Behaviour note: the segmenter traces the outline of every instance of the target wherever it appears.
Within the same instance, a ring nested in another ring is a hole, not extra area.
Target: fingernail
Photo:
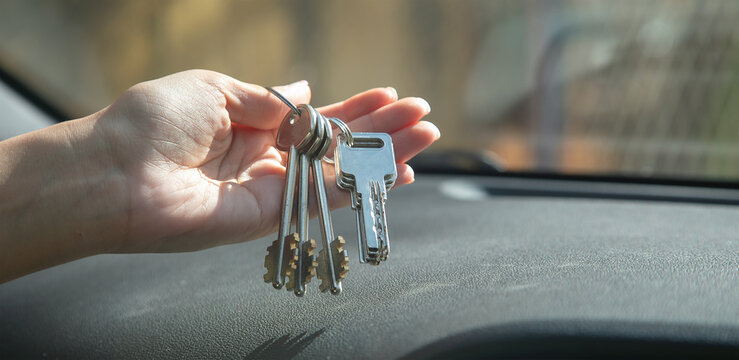
[[[309,84],[307,80],[301,80],[292,83],[286,86],[308,86]]]
[[[431,112],[431,108],[429,103],[424,99],[422,98],[417,98],[417,102],[421,105],[425,112],[427,114]]]
[[[390,94],[393,100],[398,100],[398,95],[397,90],[393,87],[387,87],[386,89]]]
[[[399,181],[394,184],[393,189],[399,188],[404,185],[410,184],[415,182],[415,173],[411,166],[406,163],[400,163],[396,165],[399,174],[402,174],[401,178],[405,181],[406,178],[408,178],[407,182],[403,182]]]
[[[435,124],[431,123],[428,123],[434,128],[435,132],[435,140],[438,140],[441,136],[440,130],[439,129]]]

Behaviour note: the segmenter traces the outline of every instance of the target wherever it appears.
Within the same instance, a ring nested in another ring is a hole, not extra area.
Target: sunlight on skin
[[[184,72],[138,85],[130,89],[108,109],[103,111],[98,121],[113,143],[120,164],[129,182],[129,236],[115,252],[190,251],[222,244],[259,238],[275,231],[279,221],[285,170],[285,155],[274,147],[276,132],[288,108],[261,86],[246,84],[214,72],[197,70]],[[355,131],[388,132],[393,138],[398,168],[398,186],[413,182],[413,172],[405,162],[439,138],[439,131],[433,124],[419,120],[431,111],[428,104],[421,98],[399,99],[392,88],[377,88],[358,94],[342,102],[318,108],[323,115],[341,118]],[[333,168],[325,164],[325,179],[329,201],[332,208],[348,206],[348,193],[337,188]],[[310,89],[305,81],[275,88],[296,104],[310,103]]]
[[[191,70],[136,85],[124,92],[114,104],[85,118],[64,122],[0,142],[0,199],[0,225],[0,283],[49,267],[88,256],[105,253],[194,251],[223,244],[255,239],[275,232],[279,221],[285,174],[285,154],[274,148],[277,130],[288,108],[263,87],[244,83],[215,72]],[[319,108],[324,115],[341,118],[354,130],[387,132],[393,137],[398,173],[397,186],[413,182],[413,171],[405,162],[439,138],[439,131],[433,124],[420,120],[431,110],[426,102],[418,98],[399,99],[392,88],[377,88],[355,95],[342,102]],[[323,164],[330,207],[348,206],[349,194],[337,187],[332,165]],[[304,81],[276,88],[295,104],[309,103],[311,89]]]

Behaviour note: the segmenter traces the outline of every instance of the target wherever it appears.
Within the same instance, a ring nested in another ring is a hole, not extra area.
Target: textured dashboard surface
[[[394,191],[389,198],[388,211],[392,247],[389,259],[378,267],[357,264],[353,215],[348,209],[333,212],[336,232],[350,239],[350,270],[341,296],[318,293],[316,280],[302,299],[262,282],[264,254],[271,238],[194,253],[96,256],[36,273],[0,286],[0,357],[132,358],[397,358],[445,344],[451,347],[473,333],[568,334],[633,337],[739,346],[739,206],[640,201],[497,195],[485,190],[499,180],[469,177],[419,176],[416,184]],[[311,233],[319,234],[315,221]]]

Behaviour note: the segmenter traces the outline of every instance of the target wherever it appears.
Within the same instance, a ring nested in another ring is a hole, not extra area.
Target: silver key
[[[301,250],[305,247],[311,245],[304,245],[309,238],[309,215],[308,202],[310,171],[310,162],[312,157],[324,147],[326,131],[326,126],[316,116],[313,108],[307,105],[299,105],[298,108],[302,116],[311,117],[311,122],[316,122],[317,126],[313,136],[313,141],[306,151],[299,152],[297,223],[297,231],[300,242],[299,246]],[[294,276],[287,290],[293,290],[297,296],[303,296],[305,292],[305,284],[311,280],[305,277],[312,275],[312,270],[308,270],[313,267],[315,262],[312,251],[301,251],[298,255],[298,260],[294,268]]]
[[[268,249],[268,253],[265,259],[265,265],[267,272],[264,276],[264,282],[271,282],[275,288],[280,289],[285,283],[285,276],[291,272],[288,290],[295,289],[296,294],[300,296],[304,293],[304,283],[309,281],[314,262],[311,256],[316,244],[312,241],[307,241],[307,214],[298,210],[298,232],[290,234],[291,220],[294,205],[295,187],[298,186],[299,206],[307,205],[307,183],[309,176],[306,171],[301,171],[304,153],[317,150],[323,143],[324,128],[307,108],[299,108],[298,113],[292,112],[287,113],[279,129],[276,144],[276,148],[288,152],[285,186],[283,194],[283,206],[281,210],[281,220],[277,240]],[[306,220],[301,220],[302,215]]]
[[[265,259],[265,265],[267,272],[264,276],[264,282],[271,282],[276,289],[280,289],[285,283],[285,276],[290,263],[297,261],[298,247],[299,240],[296,234],[288,234],[290,230],[296,183],[298,172],[299,157],[298,152],[303,151],[312,145],[314,133],[318,124],[315,118],[289,111],[283,120],[277,135],[276,147],[280,150],[288,152],[285,185],[283,193],[283,206],[281,210],[281,220],[278,232],[278,237],[268,249],[268,253]]]
[[[321,291],[331,290],[333,294],[341,293],[341,280],[345,277],[348,270],[348,256],[343,248],[345,241],[340,235],[334,238],[323,175],[321,159],[330,146],[332,139],[331,120],[343,131],[349,132],[348,127],[338,119],[328,119],[308,105],[301,105],[297,107],[277,92],[267,88],[293,110],[284,117],[277,136],[277,148],[288,152],[288,159],[280,227],[277,240],[269,247],[265,262],[267,272],[264,276],[265,282],[271,282],[275,288],[281,288],[284,284],[287,290],[293,290],[298,297],[305,293],[305,285],[317,271],[321,283],[319,287]],[[314,256],[315,240],[309,239],[308,222],[309,218],[308,203],[308,186],[312,169],[323,238],[323,248],[319,256],[320,265]],[[296,233],[290,233],[293,206],[297,205]],[[296,194],[298,199],[296,205],[293,201]],[[290,281],[284,282],[286,275]]]
[[[384,133],[353,133],[353,145],[350,145],[340,137],[335,151],[335,155],[337,183],[339,187],[352,191],[352,206],[357,213],[358,224],[358,237],[360,261],[376,264],[386,259],[389,251],[389,240],[385,210],[385,204],[387,197],[387,191],[394,185],[397,175],[391,136]]]
[[[342,289],[341,282],[349,269],[347,265],[348,261],[348,256],[343,248],[344,240],[340,235],[334,240],[334,236],[323,175],[322,163],[321,159],[328,149],[332,140],[332,132],[331,125],[328,120],[316,111],[315,113],[326,129],[324,146],[316,153],[312,154],[311,164],[321,226],[323,241],[323,249],[319,252],[317,274],[321,282],[319,289],[323,292],[328,290],[335,295],[340,293]]]

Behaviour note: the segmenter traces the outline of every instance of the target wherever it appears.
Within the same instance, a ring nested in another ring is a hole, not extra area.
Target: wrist
[[[88,211],[82,212],[79,221],[89,232],[87,248],[95,254],[115,252],[128,237],[128,181],[115,153],[115,147],[111,142],[100,120],[105,112],[101,111],[88,117],[68,122],[68,128],[73,157],[72,163],[76,176],[71,176],[76,183],[75,188],[84,192],[85,196],[81,201]]]
[[[114,251],[117,244],[125,238],[126,226],[125,178],[116,167],[106,143],[99,133],[96,115],[59,124],[0,143],[0,211],[0,278],[0,282],[48,267],[91,255]]]

